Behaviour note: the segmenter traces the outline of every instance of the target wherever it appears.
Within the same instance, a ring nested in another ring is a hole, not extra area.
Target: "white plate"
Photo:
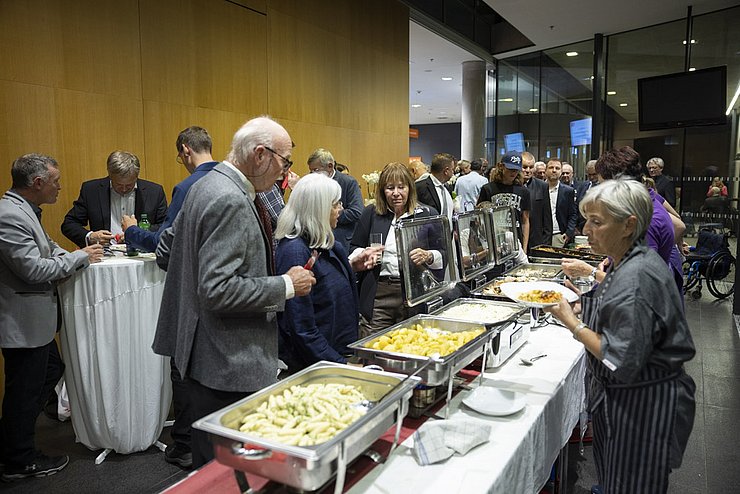
[[[524,408],[526,404],[525,395],[512,391],[503,390],[489,386],[479,386],[468,395],[463,401],[466,406],[482,414],[493,416],[507,416],[518,412]]]
[[[556,291],[562,294],[565,299],[570,303],[577,301],[579,297],[577,294],[568,288],[558,283],[547,281],[535,281],[531,282],[510,282],[500,285],[500,289],[503,294],[509,298],[524,306],[541,308],[558,304],[553,302],[549,304],[524,301],[519,299],[521,294],[535,290],[547,290]]]

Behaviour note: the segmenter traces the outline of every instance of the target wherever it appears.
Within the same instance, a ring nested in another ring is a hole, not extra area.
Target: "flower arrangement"
[[[376,186],[379,181],[379,177],[380,173],[378,171],[374,171],[368,174],[363,174],[362,177],[365,181],[367,185],[368,197],[365,201],[365,206],[375,203],[375,192]]]

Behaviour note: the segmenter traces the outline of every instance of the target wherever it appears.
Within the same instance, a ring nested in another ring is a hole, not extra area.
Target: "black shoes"
[[[187,469],[192,468],[192,452],[176,444],[174,444],[167,447],[165,451],[165,460],[169,463],[174,464]]]
[[[4,471],[1,478],[4,483],[31,477],[41,477],[53,475],[65,468],[69,462],[69,458],[67,455],[51,457],[41,454],[31,464],[20,467],[15,467],[6,463]]]

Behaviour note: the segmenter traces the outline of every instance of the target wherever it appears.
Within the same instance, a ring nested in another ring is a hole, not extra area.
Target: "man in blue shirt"
[[[192,126],[179,133],[176,143],[178,152],[177,162],[185,166],[191,175],[173,188],[172,200],[164,222],[160,228],[155,232],[143,230],[137,226],[138,222],[135,216],[124,216],[122,223],[126,243],[142,251],[155,252],[161,233],[172,225],[180,210],[190,187],[214,167],[218,163],[211,157],[212,147],[212,139],[203,127]]]
[[[179,133],[176,143],[178,153],[177,162],[185,166],[191,175],[174,187],[171,202],[165,221],[157,232],[143,230],[137,226],[137,219],[133,216],[123,216],[123,226],[126,242],[141,250],[155,252],[161,233],[173,224],[182,206],[191,186],[213,169],[218,163],[212,159],[212,140],[206,130],[197,126],[192,126]],[[175,359],[171,359],[171,375],[173,394],[173,405],[175,417],[171,433],[174,443],[165,449],[165,461],[187,468],[192,467],[191,438],[191,423],[199,417],[193,417],[189,406],[187,385],[175,365]]]

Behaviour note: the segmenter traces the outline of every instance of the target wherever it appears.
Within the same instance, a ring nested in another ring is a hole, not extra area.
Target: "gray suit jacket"
[[[57,328],[57,305],[56,282],[70,275],[89,264],[87,253],[82,251],[68,252],[57,245],[46,233],[29,203],[13,191],[7,191],[0,201],[0,348],[34,348],[48,344],[53,338]]]
[[[276,381],[278,350],[278,329],[275,311],[283,311],[285,303],[285,282],[280,276],[268,276],[268,245],[253,202],[255,193],[251,186],[246,186],[236,172],[220,162],[212,171],[192,186],[173,226],[162,235],[157,253],[169,252],[168,271],[153,348],[156,353],[173,357],[181,375],[188,376],[213,389],[246,392],[256,391]]]

